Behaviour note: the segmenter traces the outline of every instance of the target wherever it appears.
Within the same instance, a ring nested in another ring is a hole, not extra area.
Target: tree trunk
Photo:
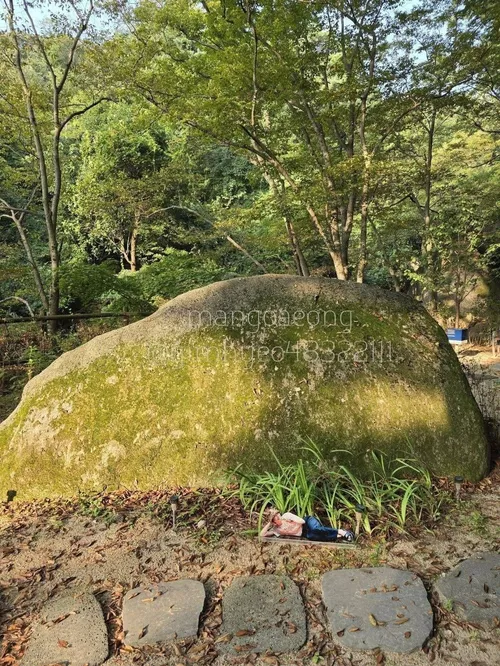
[[[460,270],[458,270],[456,278],[454,299],[455,307],[455,328],[460,328],[461,310],[461,304],[462,300],[461,295],[461,279]],[[465,285],[465,279],[464,282]]]
[[[455,328],[460,328],[461,312],[461,302],[460,298],[458,294],[456,294],[455,297]]]
[[[310,273],[307,263],[303,254],[292,223],[285,215],[285,223],[296,266],[298,275],[302,276],[309,277]]]
[[[332,260],[336,274],[337,279],[345,281],[348,280],[348,270],[345,264],[343,254],[341,249],[337,250],[330,250],[330,256]]]
[[[365,278],[365,274],[367,263],[367,232],[368,218],[369,196],[369,185],[371,161],[371,157],[368,151],[365,139],[364,130],[364,118],[361,124],[360,132],[362,136],[361,142],[364,160],[363,179],[361,198],[360,241],[359,250],[359,255],[356,279],[358,283],[363,283]]]
[[[10,218],[12,219],[15,225],[32,271],[37,291],[45,313],[49,314],[49,303],[37,263],[34,256],[29,240],[23,226],[24,213],[18,214],[17,215],[15,210],[11,210]]]
[[[422,247],[422,257],[424,260],[424,269],[426,273],[426,278],[433,284],[435,277],[435,254],[434,245],[432,237],[432,216],[431,212],[432,190],[432,174],[433,152],[434,140],[437,112],[433,107],[428,130],[427,149],[425,164],[425,197],[423,213],[424,229],[424,241]],[[423,297],[423,301],[429,303],[432,313],[437,311],[438,294],[435,289],[431,287],[424,290]]]
[[[391,277],[395,292],[402,292],[402,282],[390,258],[387,254],[385,250],[384,245],[377,228],[375,224],[371,218],[370,220],[372,231],[378,245],[383,258],[383,260],[388,272]]]
[[[51,316],[59,314],[59,302],[60,298],[59,279],[59,266],[52,266],[50,295],[50,302],[49,313]],[[58,329],[57,320],[50,320],[49,325],[49,331],[51,335],[55,335]]]
[[[130,243],[130,272],[136,272],[137,268],[137,243],[138,231],[137,226],[135,224],[131,234]]]
[[[229,235],[227,235],[226,238],[233,246],[241,252],[265,274],[269,273],[263,264],[262,264],[256,259],[243,247],[237,242]]]
[[[363,186],[363,191],[362,195],[363,199],[361,205],[360,236],[359,258],[358,261],[356,281],[359,283],[363,283],[365,278],[365,274],[367,263],[367,227],[368,207],[368,203],[364,196],[368,196],[365,190],[365,186]]]
[[[343,260],[347,277],[346,279],[350,279],[349,262],[349,254],[350,240],[354,224],[354,215],[356,203],[356,192],[354,189],[350,194],[348,199],[343,237],[343,245],[342,252]]]
[[[364,283],[367,261],[367,235],[368,215],[371,162],[372,155],[369,150],[366,135],[366,127],[368,108],[368,101],[372,88],[374,80],[377,55],[377,35],[375,31],[371,37],[371,44],[366,48],[369,56],[369,63],[368,80],[367,85],[361,96],[360,112],[359,119],[359,133],[361,148],[363,159],[363,170],[361,200],[360,240],[359,255],[356,278],[358,283]]]
[[[361,196],[360,241],[359,250],[359,254],[356,279],[359,284],[364,282],[367,263],[367,233],[368,217],[369,195],[369,183],[370,177],[371,157],[368,150],[364,131],[365,127],[366,103],[362,105],[360,129],[361,141],[364,162],[363,175],[363,180]]]
[[[51,263],[51,273],[50,294],[49,299],[50,303],[49,312],[50,315],[57,315],[59,312],[60,292],[59,279],[59,272],[60,262],[59,251],[57,245],[56,233],[52,226],[47,225],[49,232],[49,248]],[[49,323],[49,330],[52,335],[56,334],[58,326],[57,320],[51,320]]]
[[[60,151],[61,134],[65,126],[74,118],[81,115],[98,104],[102,99],[72,113],[61,119],[61,107],[60,100],[75,60],[75,55],[83,33],[87,30],[91,16],[95,8],[92,2],[85,13],[77,12],[78,16],[76,29],[68,55],[60,75],[51,61],[49,52],[46,48],[44,38],[38,32],[31,12],[33,5],[28,2],[19,3],[24,12],[24,23],[31,26],[31,32],[26,28],[28,35],[32,35],[38,51],[46,66],[44,74],[50,82],[52,97],[50,109],[52,113],[52,143],[49,149],[45,143],[43,136],[43,125],[39,123],[35,109],[34,95],[25,72],[24,55],[24,36],[19,37],[15,21],[16,3],[12,0],[5,0],[7,27],[14,49],[13,67],[15,67],[25,101],[27,118],[32,135],[38,167],[39,182],[48,240],[51,269],[51,281],[49,297],[49,315],[58,314],[60,297],[59,277],[60,269],[60,251],[57,240],[58,214],[62,189],[62,173]],[[52,161],[52,192],[49,178],[48,161]],[[57,331],[57,319],[50,323],[51,334]]]
[[[337,279],[344,280],[348,280],[347,245],[344,235],[341,230],[344,226],[342,216],[339,221],[339,211],[337,210],[332,214],[330,216],[330,231],[333,242],[333,249],[330,253],[335,269]]]

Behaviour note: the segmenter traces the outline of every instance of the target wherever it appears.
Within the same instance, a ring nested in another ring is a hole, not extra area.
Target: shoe
[[[346,541],[350,543],[354,542],[355,538],[355,536],[353,532],[351,531],[346,531],[346,532],[342,538]]]

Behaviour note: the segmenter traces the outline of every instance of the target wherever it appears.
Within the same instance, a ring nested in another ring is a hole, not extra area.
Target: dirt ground
[[[156,666],[199,664],[310,664],[422,666],[432,661],[436,666],[455,663],[472,666],[498,666],[500,662],[500,627],[489,632],[462,622],[439,605],[431,586],[438,576],[469,555],[500,548],[500,468],[478,486],[467,488],[459,505],[450,501],[442,519],[432,531],[421,529],[410,535],[395,535],[386,539],[366,537],[355,551],[323,547],[259,543],[238,501],[199,490],[181,497],[178,529],[172,530],[167,493],[117,493],[94,499],[80,498],[70,502],[16,503],[4,504],[0,510],[0,610],[3,641],[0,653],[1,666],[18,664],[41,604],[61,589],[82,587],[96,594],[104,609],[110,637],[110,666]],[[435,614],[435,632],[423,650],[408,656],[377,653],[354,653],[344,650],[329,633],[319,591],[322,572],[343,567],[387,565],[416,571],[424,579]],[[279,573],[288,574],[300,587],[308,614],[308,643],[295,655],[247,655],[238,658],[220,657],[217,653],[222,594],[236,575]],[[207,604],[202,617],[199,640],[131,651],[123,646],[120,619],[122,596],[137,584],[169,580],[181,577],[201,579],[207,588]]]

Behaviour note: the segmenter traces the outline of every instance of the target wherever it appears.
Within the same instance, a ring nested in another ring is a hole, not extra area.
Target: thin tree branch
[[[102,97],[97,100],[82,108],[69,114],[61,123],[60,126],[59,134],[61,133],[65,126],[75,118],[86,113],[93,108],[105,101],[114,102],[113,98],[106,97]]]

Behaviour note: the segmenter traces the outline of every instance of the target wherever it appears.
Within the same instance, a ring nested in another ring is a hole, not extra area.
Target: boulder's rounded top
[[[249,312],[255,318],[260,314],[282,310],[289,313],[297,312],[302,307],[317,309],[347,305],[365,305],[374,311],[385,310],[392,313],[417,312],[426,315],[422,306],[412,298],[373,286],[323,277],[306,277],[278,274],[268,274],[256,276],[235,278],[218,282],[181,294],[162,306],[153,314],[132,324],[100,335],[77,348],[63,354],[41,373],[33,378],[25,388],[25,396],[30,394],[43,384],[78,368],[83,368],[122,344],[144,343],[167,337],[179,337],[196,329],[214,326],[221,328],[217,314],[242,312],[247,316],[242,319],[234,316],[230,321],[241,328],[249,321]],[[251,333],[254,327],[250,324]]]
[[[335,464],[335,450],[349,450],[360,469],[368,467],[374,448],[391,454],[415,456],[439,475],[459,474],[470,479],[480,478],[486,470],[487,446],[482,419],[457,358],[442,329],[420,304],[408,297],[371,286],[317,277],[308,278],[285,275],[267,275],[222,281],[178,296],[149,317],[101,336],[65,354],[27,384],[19,407],[0,427],[0,487],[10,488],[23,483],[39,494],[57,489],[137,483],[144,488],[162,483],[200,485],[216,482],[224,471],[244,461],[249,468],[264,469],[270,464],[270,447],[281,453],[285,463],[301,455],[301,442],[310,437]]]

